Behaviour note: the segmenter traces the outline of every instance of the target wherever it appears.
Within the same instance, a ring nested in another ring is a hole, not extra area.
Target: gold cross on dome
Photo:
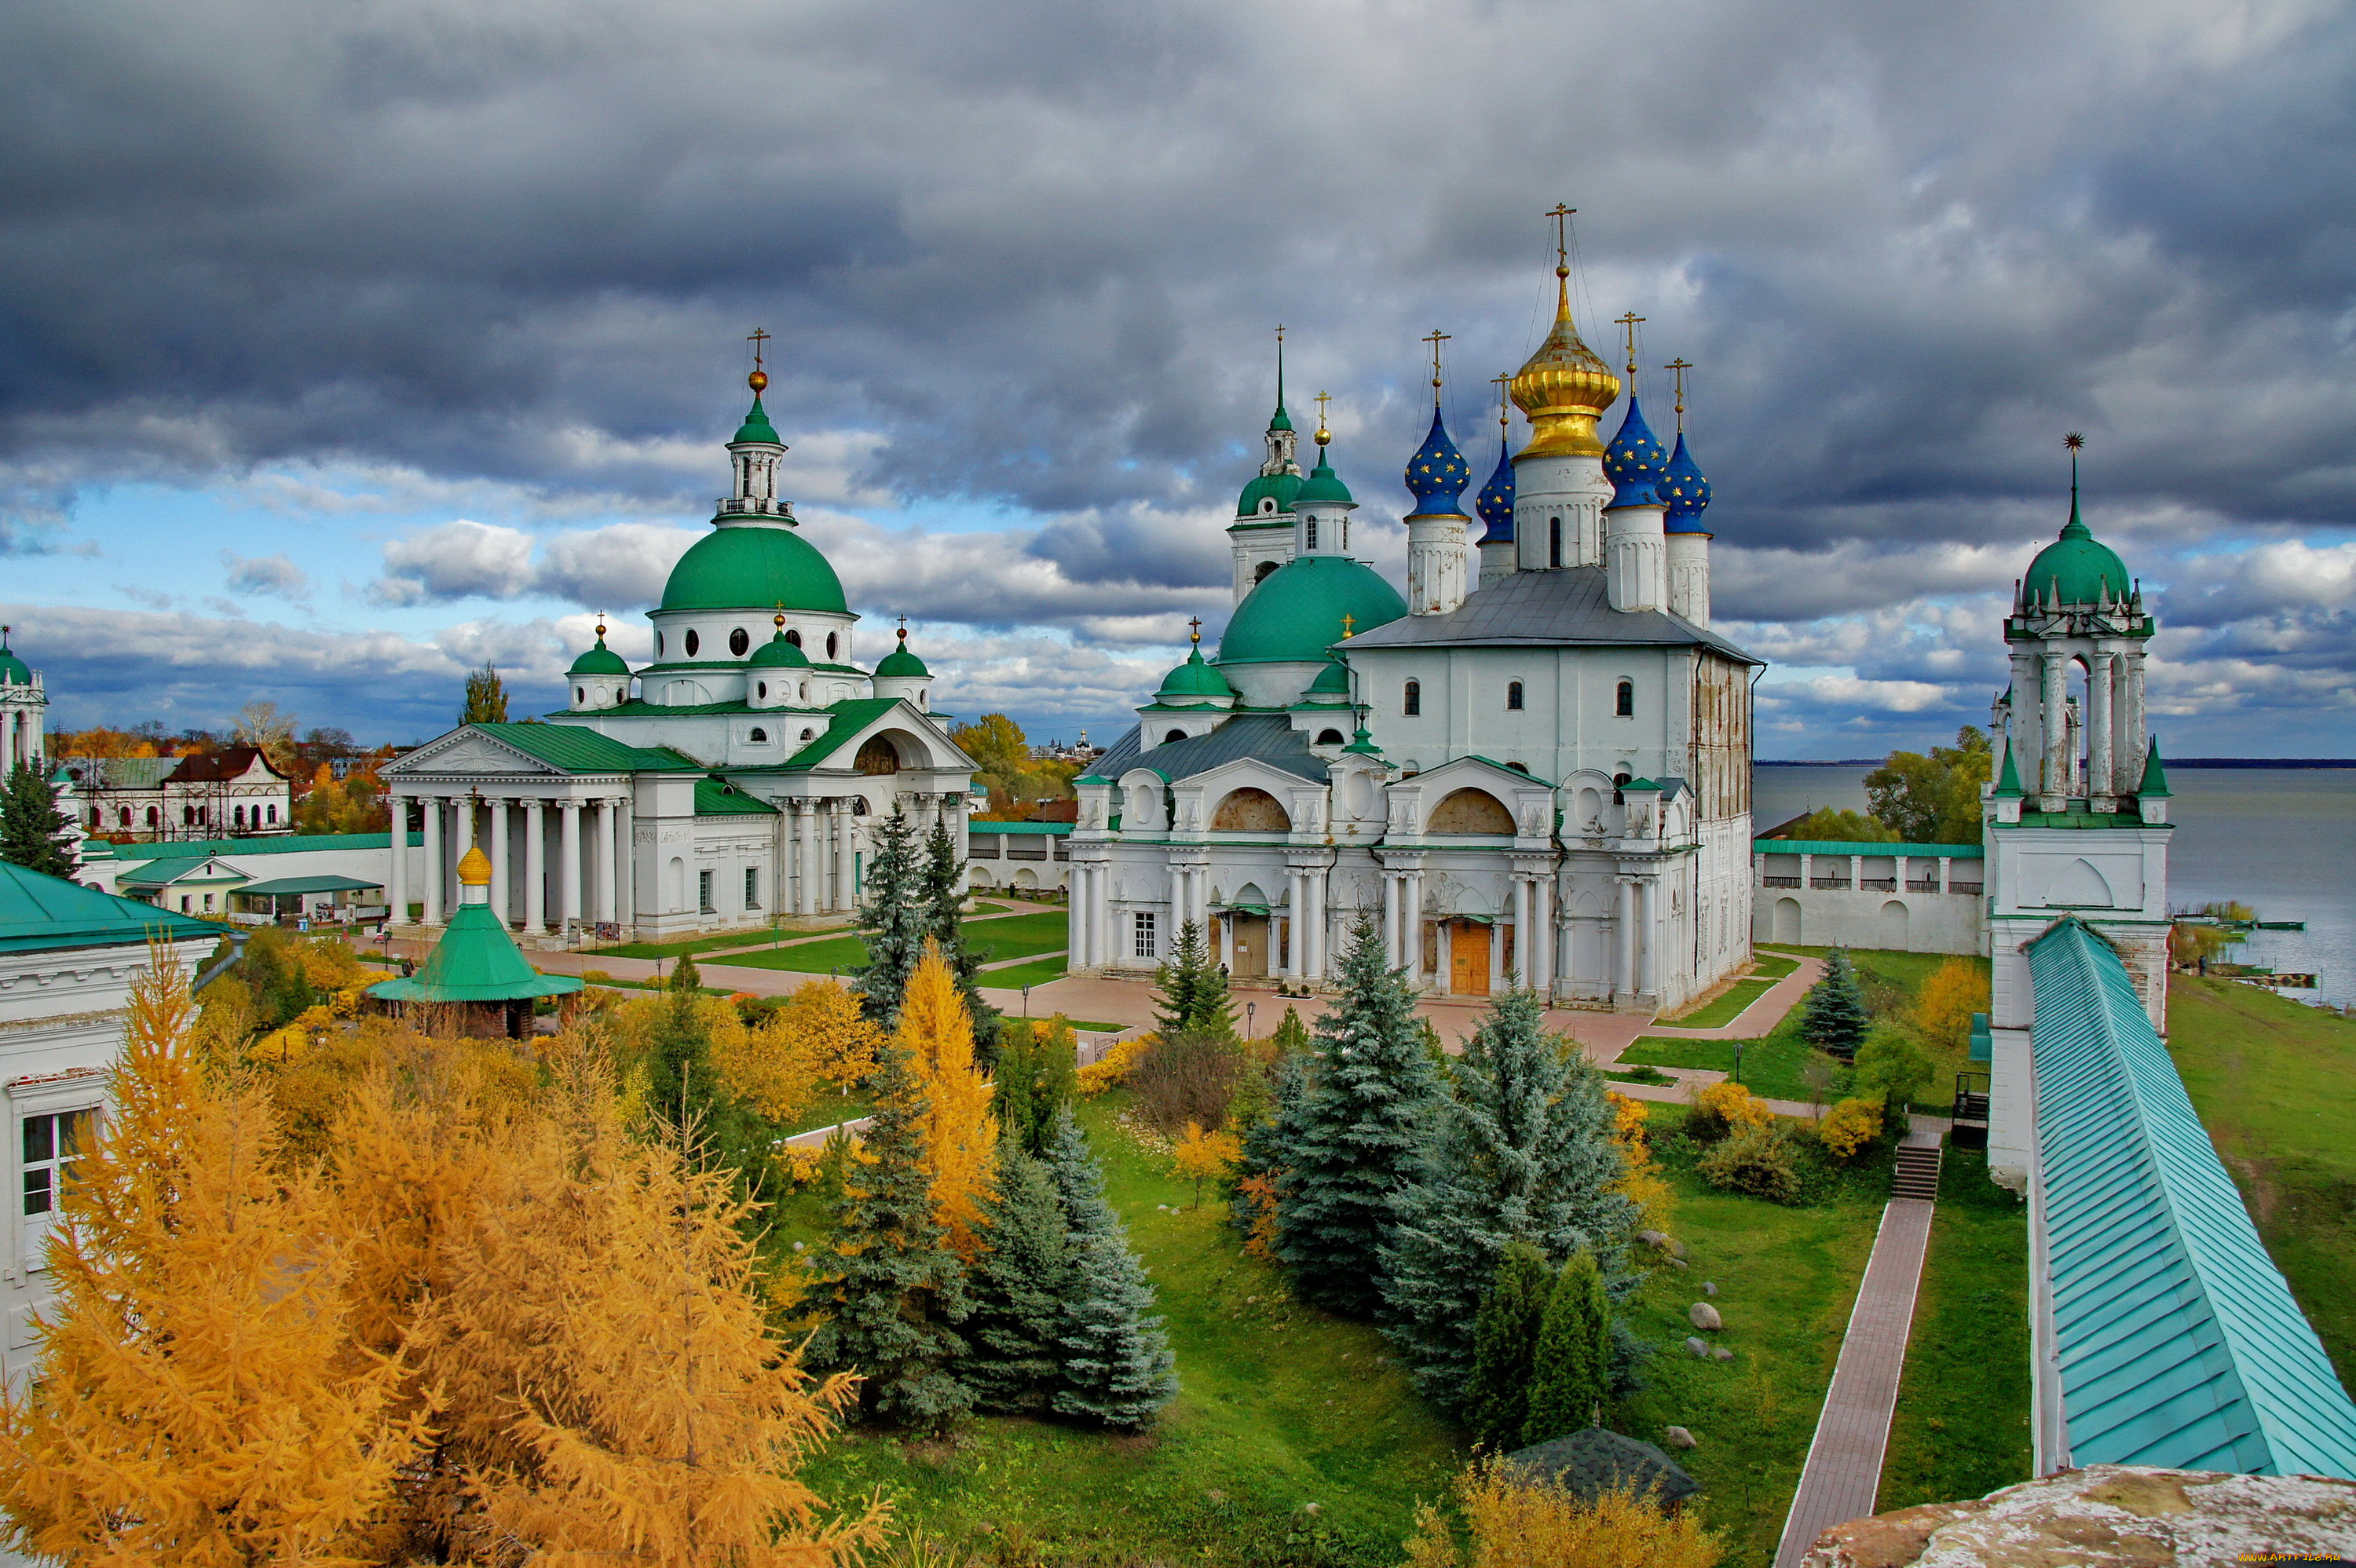
[[[763,368],[763,358],[764,346],[772,336],[763,329],[756,329],[755,333],[749,336],[747,340],[753,344],[755,359],[755,370]]]
[[[1342,618],[1344,639],[1347,641],[1353,635],[1353,629],[1355,623],[1355,616],[1345,612]]]
[[[1202,622],[1199,616],[1190,619],[1191,636],[1193,644],[1198,645],[1201,640],[1200,628]]]
[[[1315,437],[1320,445],[1325,444],[1330,440],[1330,433],[1327,428],[1327,405],[1332,401],[1330,393],[1321,390],[1313,400],[1318,405],[1319,411],[1318,428]]]
[[[1685,372],[1693,368],[1691,362],[1686,361],[1680,357],[1663,367],[1671,370],[1675,377],[1675,411],[1677,417],[1677,431],[1682,434],[1682,420],[1685,410]]]
[[[1568,277],[1567,252],[1567,219],[1578,210],[1560,203],[1546,214],[1556,220],[1558,245],[1558,276]]]
[[[1440,344],[1451,339],[1451,336],[1436,328],[1433,332],[1421,340],[1431,346],[1433,376],[1431,383],[1435,393],[1436,407],[1442,384]]]
[[[1499,421],[1502,430],[1509,425],[1508,402],[1508,392],[1512,379],[1509,374],[1502,374],[1491,379],[1500,387],[1500,405]]]
[[[1627,373],[1633,379],[1636,372],[1635,340],[1635,326],[1648,319],[1636,315],[1632,311],[1614,320],[1625,329],[1627,341]]]

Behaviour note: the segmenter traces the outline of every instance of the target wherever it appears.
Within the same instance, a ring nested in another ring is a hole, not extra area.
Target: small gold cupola
[[[1601,456],[1605,449],[1596,429],[1598,420],[1617,398],[1622,381],[1577,334],[1568,297],[1569,272],[1564,222],[1573,210],[1560,206],[1549,214],[1558,223],[1558,315],[1548,336],[1509,383],[1511,398],[1530,420],[1534,435],[1518,457],[1567,455]]]

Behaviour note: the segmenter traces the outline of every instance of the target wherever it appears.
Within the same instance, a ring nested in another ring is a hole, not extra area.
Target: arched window
[[[1523,710],[1525,706],[1524,684],[1517,680],[1509,682],[1506,692],[1505,707],[1509,710],[1516,711]]]
[[[1320,731],[1316,738],[1315,745],[1341,745],[1344,743],[1344,737],[1339,730],[1329,728]]]
[[[1616,684],[1615,716],[1633,717],[1634,712],[1634,695],[1633,680],[1623,678]]]
[[[1614,805],[1625,804],[1622,790],[1631,781],[1633,775],[1623,769],[1613,775],[1613,802]]]
[[[754,743],[766,743],[767,740],[766,730],[760,727],[754,727],[749,733],[749,741]]]
[[[124,828],[132,827],[132,812],[128,806],[120,808],[119,816],[120,826]]]
[[[1259,511],[1263,514],[1274,514],[1277,509],[1277,504],[1273,496],[1264,496],[1259,503]]]
[[[809,682],[805,680],[798,683],[798,701],[807,704],[809,695]]]
[[[756,692],[759,699],[766,699],[768,695],[768,688],[766,682],[757,682],[756,687]]]
[[[750,643],[749,633],[744,628],[740,627],[732,630],[729,635],[728,644],[731,654],[737,656],[743,656],[748,650]]]
[[[233,807],[232,821],[234,827],[241,828],[244,825],[245,814],[244,808],[241,805]]]
[[[1558,516],[1549,518],[1549,566],[1559,569],[1564,563],[1561,518]]]
[[[266,807],[268,824],[275,825],[277,819],[276,805],[273,804]]]
[[[1405,715],[1413,716],[1420,714],[1420,685],[1419,680],[1409,679],[1404,685],[1402,711]]]
[[[1279,568],[1280,563],[1273,560],[1261,562],[1255,573],[1254,580],[1255,584],[1265,580]],[[1269,507],[1274,507],[1271,501]]]
[[[838,635],[834,633],[829,633],[826,643],[826,656],[830,662],[838,656]]]
[[[691,629],[685,634],[684,642],[684,651],[689,657],[693,658],[699,653],[700,640],[699,633]]]
[[[896,773],[902,765],[899,755],[892,741],[884,736],[877,735],[871,738],[862,745],[856,755],[854,765],[859,773],[878,775]]]
[[[655,651],[659,658],[663,656],[665,649],[665,634],[658,629],[655,637]]]
[[[807,728],[800,732],[799,740],[805,743],[814,739],[814,731]]]
[[[90,814],[90,826],[93,828],[97,828],[102,826],[102,812],[101,808],[91,807]]]
[[[576,708],[586,707],[585,688],[576,687],[575,693]]]
[[[1164,738],[1165,743],[1183,741],[1188,737],[1183,730],[1174,729],[1167,732]]]
[[[803,646],[803,640],[798,629],[790,629],[786,632],[786,638],[788,644],[798,648]]]

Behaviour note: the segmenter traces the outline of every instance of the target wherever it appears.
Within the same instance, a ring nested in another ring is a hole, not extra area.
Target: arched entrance
[[[1786,897],[1779,899],[1773,906],[1771,927],[1772,942],[1795,945],[1802,943],[1802,909],[1797,900]]]

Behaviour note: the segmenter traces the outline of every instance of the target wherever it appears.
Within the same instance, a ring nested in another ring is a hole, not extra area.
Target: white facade
[[[1762,840],[1753,858],[1756,869],[1752,941],[1786,945],[1834,946],[1976,955],[1987,951],[1981,846],[1853,845],[1811,851],[1794,845],[1790,851]]]
[[[45,728],[48,701],[41,673],[27,667],[8,646],[8,628],[0,626],[0,778],[20,763],[37,764],[46,755]]]
[[[292,782],[256,748],[238,745],[220,753],[175,758],[66,758],[61,761],[71,781],[78,822],[90,836],[127,835],[134,841],[206,840],[232,836],[273,837],[293,832]]]

